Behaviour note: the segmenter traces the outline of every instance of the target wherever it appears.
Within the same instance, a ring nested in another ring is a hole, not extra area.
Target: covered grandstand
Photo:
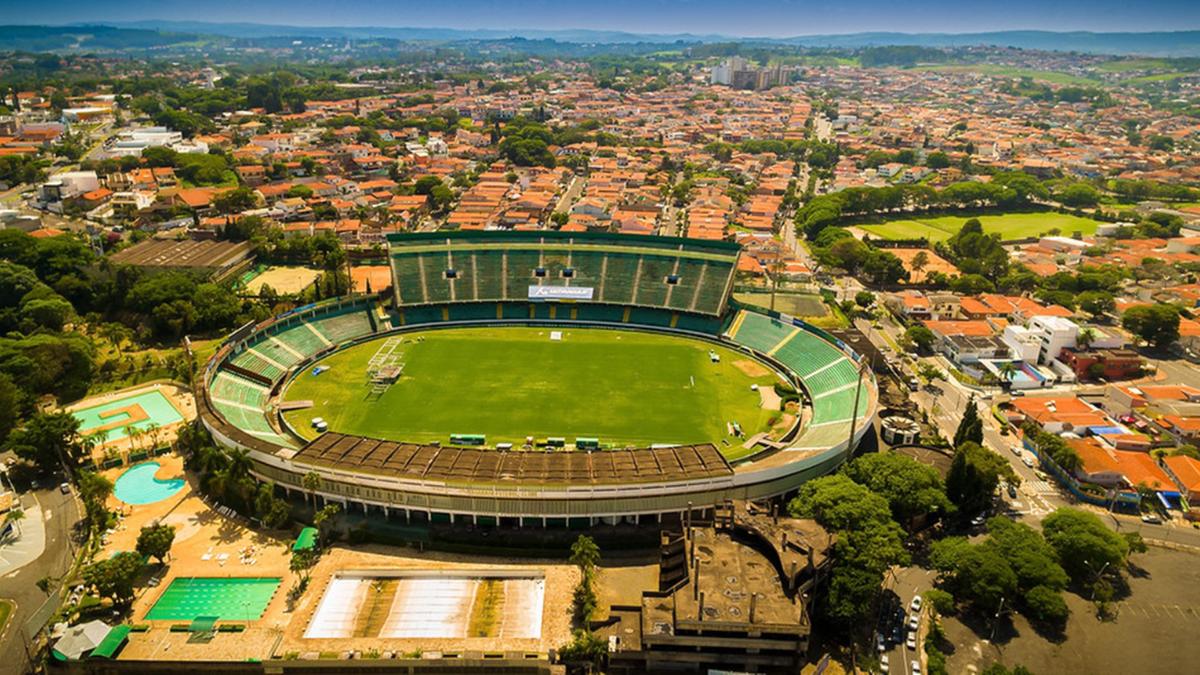
[[[876,408],[874,382],[853,353],[828,334],[787,317],[731,307],[729,297],[737,256],[736,245],[639,236],[475,232],[392,236],[388,241],[395,282],[387,309],[375,297],[358,297],[304,307],[233,333],[207,365],[197,399],[202,421],[221,444],[248,450],[257,476],[291,491],[305,491],[302,476],[314,470],[322,479],[314,492],[326,499],[409,519],[555,524],[585,524],[601,520],[676,517],[691,508],[702,513],[727,499],[757,499],[783,494],[841,464],[852,442],[865,434]],[[408,444],[328,432],[310,442],[289,430],[278,413],[280,391],[293,375],[334,351],[368,340],[412,330],[482,324],[579,325],[675,332],[740,350],[788,375],[807,398],[802,418],[784,439],[733,465],[712,445],[578,452],[514,451]],[[541,280],[552,287],[592,289],[533,298]]]

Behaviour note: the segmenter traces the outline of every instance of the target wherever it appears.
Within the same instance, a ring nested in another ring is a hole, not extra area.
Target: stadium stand
[[[462,231],[388,235],[389,253],[394,278],[393,299],[397,307],[428,304],[529,299],[529,286],[591,288],[591,299],[571,298],[577,302],[601,302],[678,310],[713,315],[722,315],[737,263],[739,248],[735,243],[664,237],[629,236],[601,233]]]

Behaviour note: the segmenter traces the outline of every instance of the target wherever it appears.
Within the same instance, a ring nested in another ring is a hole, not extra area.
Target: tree
[[[1087,351],[1097,338],[1096,331],[1092,328],[1088,327],[1079,331],[1076,337],[1076,348]]]
[[[444,184],[441,178],[433,175],[426,175],[417,180],[414,185],[414,193],[418,195],[429,195],[436,186]]]
[[[1180,312],[1176,306],[1167,304],[1133,306],[1126,310],[1122,318],[1122,323],[1125,328],[1156,348],[1162,349],[1179,339]]]
[[[323,544],[329,539],[333,532],[333,528],[334,520],[341,511],[340,505],[336,503],[327,503],[319,510],[314,517],[314,524],[317,528],[320,541]]]
[[[924,250],[917,252],[910,261],[909,266],[915,276],[920,276],[920,275],[928,265],[930,261],[928,252]]]
[[[1079,293],[1076,298],[1079,307],[1090,315],[1094,320],[1104,314],[1111,312],[1115,309],[1115,300],[1112,294],[1106,291],[1094,290]]]
[[[321,484],[321,475],[315,471],[308,471],[302,478],[302,486],[305,491],[305,497],[306,503],[313,499],[312,503],[315,504],[315,496],[314,494]]]
[[[1074,582],[1078,584],[1088,583],[1099,577],[1108,566],[1115,568],[1124,562],[1129,553],[1130,545],[1127,540],[1104,525],[1097,515],[1063,506],[1043,520],[1043,533],[1048,543],[1054,548],[1063,567]]]
[[[19,533],[21,533],[20,521],[25,518],[25,514],[22,508],[12,508],[5,516],[5,523],[13,523]]]
[[[1057,194],[1059,201],[1065,206],[1076,208],[1087,208],[1094,207],[1100,202],[1101,192],[1091,185],[1086,183],[1077,182],[1069,185]]]
[[[886,499],[854,481],[844,473],[815,479],[805,484],[797,497],[788,504],[789,513],[796,517],[809,517],[838,534],[833,556],[835,560],[829,583],[829,592],[823,597],[822,612],[833,622],[845,628],[857,625],[869,615],[885,571],[892,564],[907,564],[909,556],[903,545],[903,531],[892,519],[890,506]]]
[[[863,308],[868,308],[875,303],[875,296],[872,292],[865,291],[858,291],[855,296],[855,304]]]
[[[906,330],[904,335],[917,347],[920,352],[927,353],[932,350],[936,337],[930,328],[922,325],[915,325],[910,327]]]
[[[165,562],[175,537],[176,531],[174,526],[159,523],[148,525],[142,528],[137,539],[136,550],[140,555],[156,558],[160,563]]]
[[[857,458],[846,466],[845,473],[854,481],[887,499],[894,519],[901,524],[908,523],[918,516],[927,514],[934,515],[945,513],[953,507],[945,494],[944,482],[937,470],[904,455],[889,452],[867,454]]]
[[[1025,593],[1022,599],[1023,603],[1023,613],[1035,622],[1058,627],[1064,626],[1069,616],[1070,611],[1060,591],[1043,586],[1036,586]]]
[[[600,551],[592,538],[585,535],[579,535],[571,548],[570,561],[580,570],[580,579],[573,594],[572,613],[575,624],[589,630],[588,624],[596,608],[597,602],[595,591],[595,570],[600,558]]]
[[[213,206],[220,214],[233,214],[252,209],[257,203],[257,198],[252,188],[243,186],[218,194],[212,201]]]
[[[946,481],[947,497],[958,507],[960,515],[966,520],[983,512],[990,504],[999,482],[1002,478],[1014,483],[1018,480],[1011,466],[1003,457],[975,442],[967,442],[957,447]]]
[[[9,438],[9,446],[18,456],[31,461],[44,473],[60,465],[69,472],[76,466],[83,453],[83,448],[78,431],[80,424],[79,420],[69,413],[59,411],[47,413],[38,413],[28,420],[24,426],[12,432]]]
[[[945,152],[940,151],[936,151],[928,154],[925,162],[926,166],[932,169],[941,169],[948,168],[951,164],[949,157]]]
[[[983,444],[983,422],[979,416],[977,407],[973,395],[965,408],[963,416],[955,433],[953,444],[956,448],[968,442],[979,444]]]
[[[118,553],[112,557],[91,564],[83,569],[83,578],[86,584],[94,586],[99,596],[110,598],[118,605],[125,605],[132,601],[134,593],[133,587],[137,576],[141,573],[143,566],[141,555],[126,551]]]

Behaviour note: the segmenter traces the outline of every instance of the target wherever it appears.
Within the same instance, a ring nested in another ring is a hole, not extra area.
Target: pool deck
[[[186,387],[169,381],[159,381],[110,392],[82,399],[64,407],[64,411],[73,412],[90,408],[153,391],[159,391],[184,419],[182,421],[160,427],[158,439],[160,445],[172,442],[181,426],[195,419],[197,415],[194,397]],[[102,462],[110,455],[114,453],[126,459],[129,453],[138,450],[146,450],[150,443],[150,438],[145,435],[136,439],[127,436],[97,445],[93,450],[93,461]],[[133,422],[138,420],[122,420],[118,423],[105,425],[104,429]]]

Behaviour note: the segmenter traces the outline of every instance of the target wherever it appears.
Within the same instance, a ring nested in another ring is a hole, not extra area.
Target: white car
[[[915,631],[918,629],[920,622],[920,616],[917,614],[913,614],[910,618],[908,624],[908,628],[913,631]]]
[[[1028,468],[1033,468],[1035,463],[1032,455],[1026,454],[1022,454],[1022,461]]]
[[[918,595],[913,598],[910,605],[910,611],[916,613],[920,613],[922,606],[922,597]]]
[[[907,636],[906,647],[910,649],[916,650],[917,646],[917,633],[914,631],[910,631]]]
[[[880,655],[880,671],[885,674],[889,673],[889,659],[887,654]]]
[[[921,666],[919,661],[913,660],[911,663],[911,671],[912,675],[922,675],[922,671]]]

